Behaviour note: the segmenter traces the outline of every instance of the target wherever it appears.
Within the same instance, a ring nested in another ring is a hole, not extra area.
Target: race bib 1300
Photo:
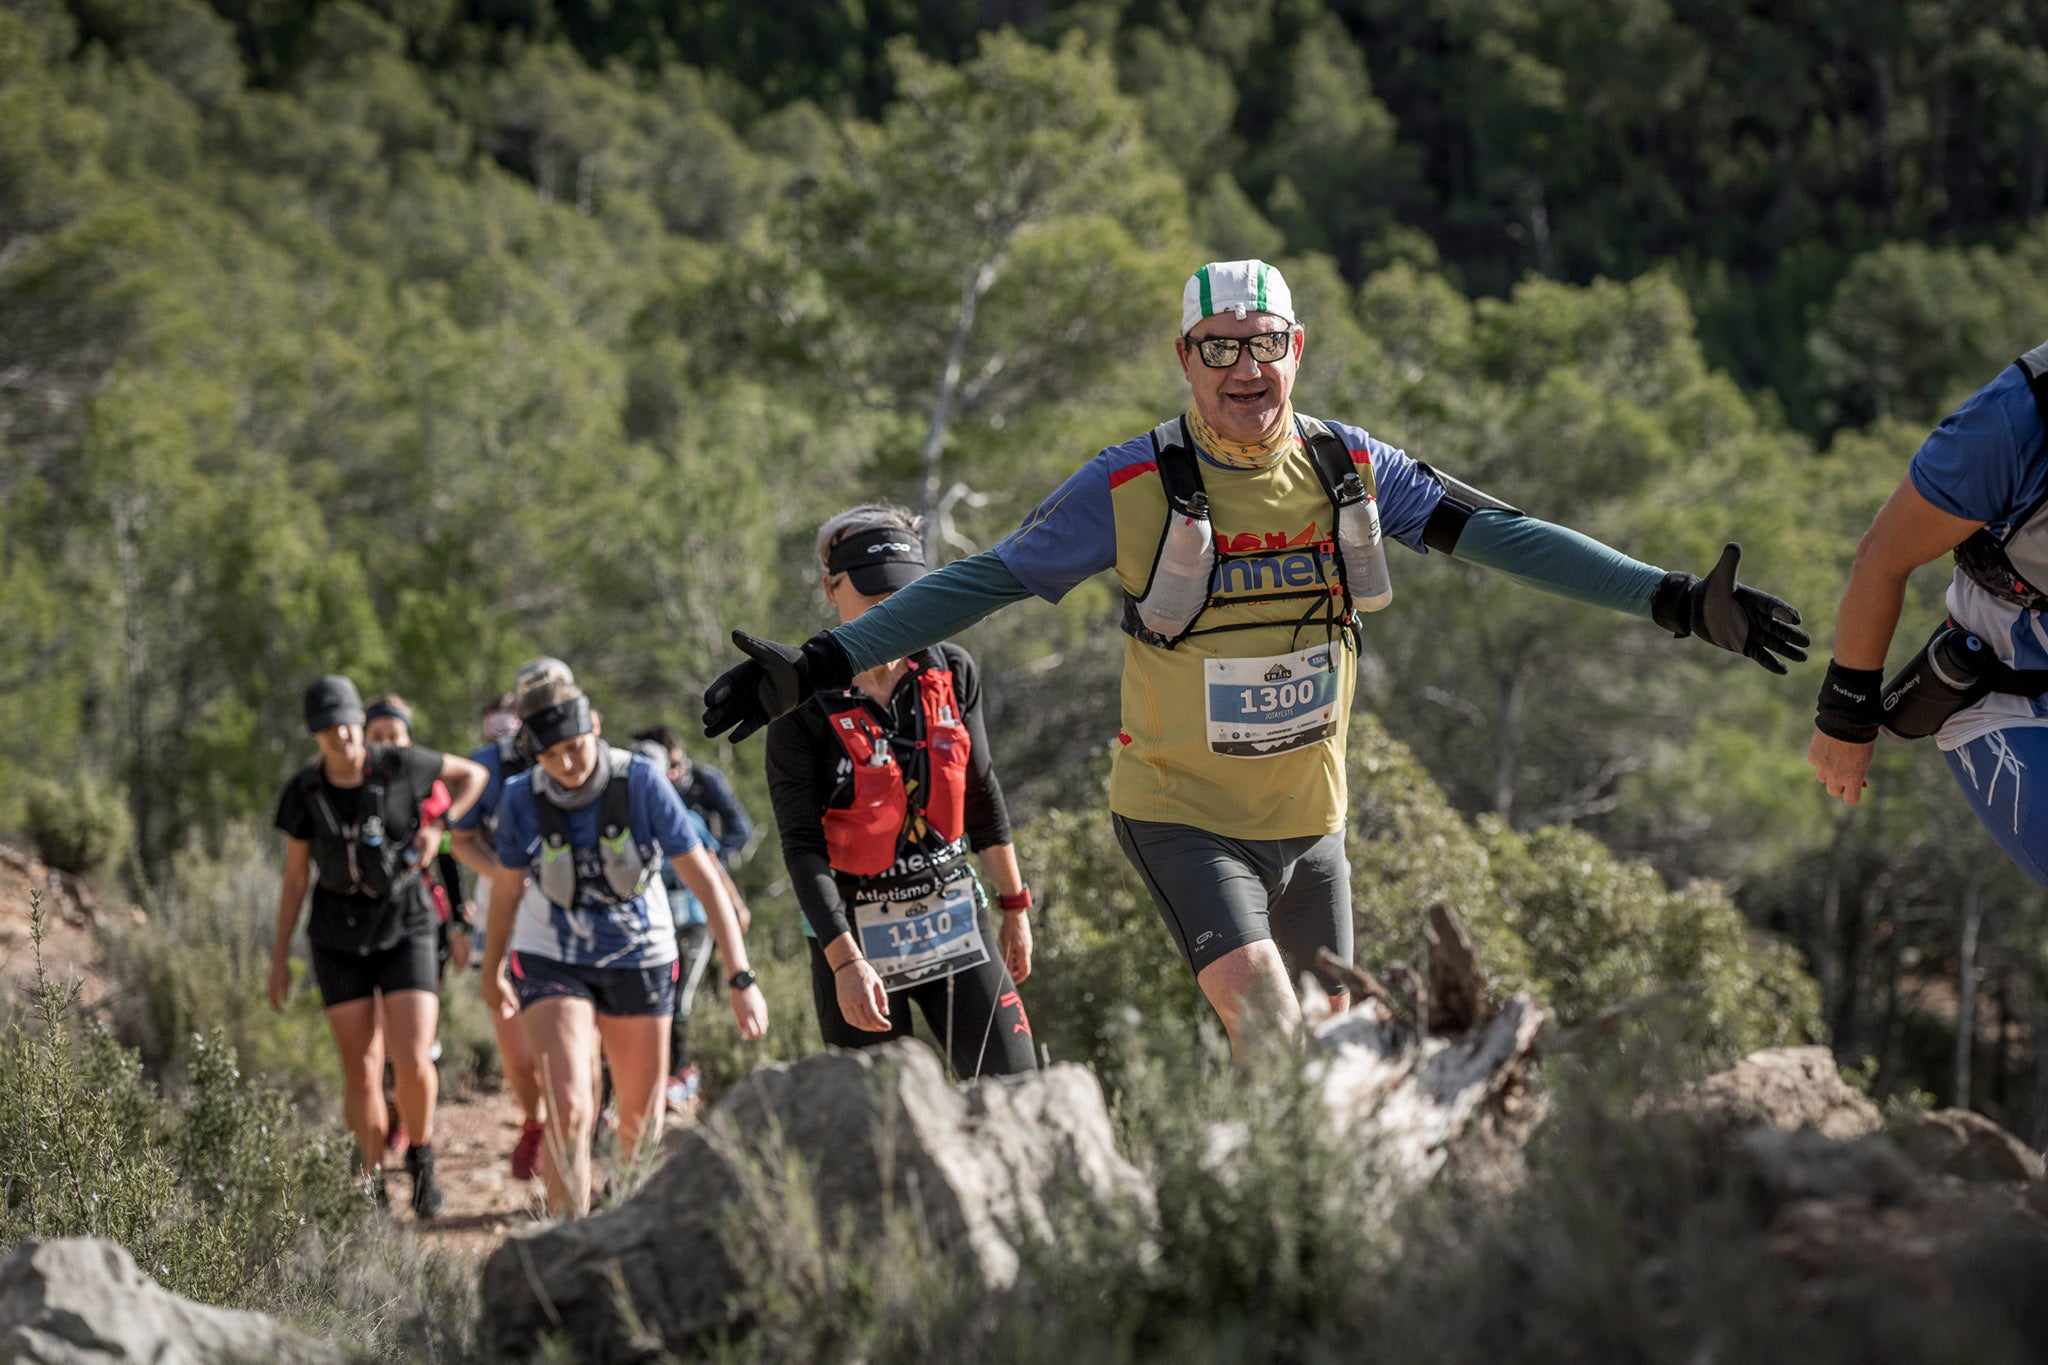
[[[1338,686],[1334,645],[1322,644],[1280,657],[1205,660],[1207,727],[1210,750],[1221,755],[1257,758],[1289,752],[1325,741],[1336,731],[1335,705]]]

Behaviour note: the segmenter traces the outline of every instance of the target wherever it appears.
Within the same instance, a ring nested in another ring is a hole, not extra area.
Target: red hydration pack
[[[914,809],[890,741],[863,704],[828,712],[830,727],[853,763],[854,797],[848,809],[828,809],[822,817],[830,864],[835,870],[858,876],[879,876],[892,866],[919,816],[946,841],[958,840],[964,828],[965,788],[971,742],[957,703],[951,669],[913,664],[920,700],[921,733],[912,746],[927,752],[928,787]]]

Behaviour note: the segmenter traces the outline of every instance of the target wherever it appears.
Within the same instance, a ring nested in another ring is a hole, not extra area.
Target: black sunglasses
[[[1198,340],[1188,335],[1182,339],[1196,351],[1205,367],[1213,369],[1230,368],[1237,363],[1242,349],[1248,348],[1255,361],[1268,364],[1280,361],[1290,350],[1293,333],[1292,328],[1277,332],[1262,332],[1248,338],[1214,337]]]

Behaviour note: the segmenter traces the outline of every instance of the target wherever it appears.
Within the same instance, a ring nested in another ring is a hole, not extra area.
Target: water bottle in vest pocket
[[[886,872],[896,861],[898,842],[907,817],[908,800],[902,777],[886,739],[865,711],[857,708],[829,715],[830,723],[853,762],[854,787],[852,803],[848,808],[826,810],[822,822],[831,867],[855,876],[874,876]]]

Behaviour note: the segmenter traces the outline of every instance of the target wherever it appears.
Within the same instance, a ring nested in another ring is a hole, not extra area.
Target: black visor
[[[525,727],[531,737],[533,752],[537,754],[557,744],[593,732],[588,696],[577,696],[546,709],[526,720]]]
[[[896,591],[921,577],[927,570],[923,546],[917,534],[895,526],[847,532],[827,554],[827,573],[847,575],[855,589],[866,596],[880,596]]]

